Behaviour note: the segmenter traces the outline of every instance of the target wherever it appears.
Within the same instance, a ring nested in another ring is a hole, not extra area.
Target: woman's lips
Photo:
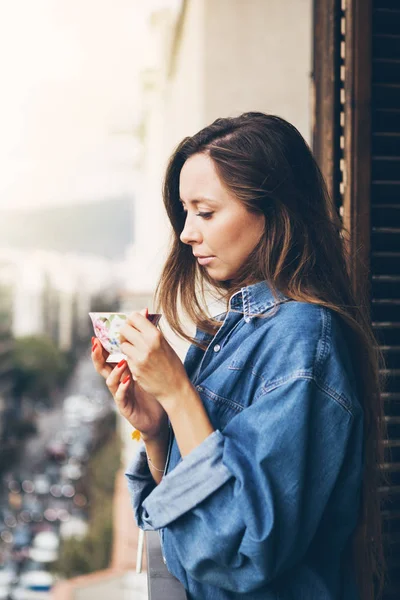
[[[207,265],[216,257],[212,256],[210,257],[197,257],[197,259],[200,265]]]

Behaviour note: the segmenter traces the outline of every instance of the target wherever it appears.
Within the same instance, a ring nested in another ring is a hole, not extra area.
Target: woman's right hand
[[[95,369],[105,380],[120,413],[134,428],[140,431],[144,440],[154,440],[165,434],[168,429],[168,418],[167,413],[155,397],[145,392],[133,379],[126,361],[122,361],[113,368],[106,360],[109,354],[102,346],[99,340],[92,338],[92,359]]]

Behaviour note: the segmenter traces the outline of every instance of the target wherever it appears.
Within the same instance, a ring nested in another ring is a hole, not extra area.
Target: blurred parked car
[[[54,550],[49,550],[38,548],[30,548],[29,552],[29,556],[33,561],[38,562],[43,565],[45,564],[52,563],[57,560],[58,556],[58,551]]]
[[[29,526],[25,524],[18,524],[14,530],[14,547],[20,547],[25,546],[30,544],[32,536]]]
[[[51,484],[49,479],[47,475],[43,474],[39,474],[41,475],[36,475],[33,480],[34,485],[35,493],[39,495],[45,495],[49,494]]]
[[[34,538],[32,542],[32,546],[36,548],[47,550],[58,550],[59,544],[59,539],[57,535],[54,531],[44,531],[37,534]]]
[[[66,444],[62,442],[54,440],[48,443],[46,447],[46,454],[48,458],[55,461],[60,462],[64,461],[67,457]]]
[[[52,463],[48,463],[45,467],[45,474],[48,479],[49,479],[50,485],[55,484],[53,483],[58,483],[60,476],[60,466],[56,464]]]
[[[99,417],[102,412],[103,408],[98,402],[84,395],[72,395],[65,398],[63,406],[64,419],[67,425],[79,423],[92,423]]]
[[[86,447],[83,443],[79,442],[75,442],[75,443],[71,445],[69,449],[69,453],[70,457],[73,457],[78,459],[83,462],[87,460],[89,456],[89,453]]]
[[[10,596],[9,594],[10,588],[10,586],[9,585],[5,585],[5,586],[0,583],[0,600],[9,600]]]
[[[11,561],[9,561],[4,564],[0,566],[0,588],[8,588],[17,581],[17,570],[15,564]]]
[[[29,555],[32,560],[38,563],[51,563],[58,559],[59,541],[58,535],[54,531],[50,530],[48,531],[43,531],[37,534],[32,541],[32,547],[30,548]]]
[[[82,476],[82,469],[80,465],[72,463],[68,463],[61,468],[60,473],[62,478],[66,480],[77,480],[81,478]]]
[[[50,591],[53,585],[54,579],[53,575],[44,570],[38,570],[25,573],[21,575],[18,587],[13,592],[13,599],[18,600],[27,600],[30,598],[34,598],[35,596],[31,594],[26,594],[27,591],[36,592],[45,592]]]
[[[79,517],[72,517],[66,522],[65,522],[60,525],[60,536],[64,539],[74,537],[79,539],[83,539],[86,535],[88,531],[88,525],[87,520]]]
[[[32,495],[25,495],[23,499],[22,506],[23,511],[28,512],[31,517],[31,521],[39,522],[43,517],[43,508],[41,500],[38,499],[36,495],[30,494]]]

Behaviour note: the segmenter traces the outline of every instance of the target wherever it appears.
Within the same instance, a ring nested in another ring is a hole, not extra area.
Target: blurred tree
[[[25,395],[35,401],[39,400],[47,403],[59,385],[64,383],[69,373],[70,362],[65,354],[59,350],[52,340],[45,336],[27,336],[15,339],[12,355],[14,376],[14,397],[20,401]]]
[[[0,474],[10,468],[21,450],[21,440],[35,433],[36,429],[34,422],[23,415],[16,400],[14,392],[17,380],[17,374],[15,362],[15,349],[16,343],[12,333],[12,316],[14,295],[12,286],[0,281]],[[2,265],[0,261],[0,270]]]
[[[59,559],[55,563],[50,566],[50,569],[68,579],[80,575],[88,573],[91,571],[90,563],[91,559],[91,554],[85,539],[83,540],[75,537],[71,537],[63,541],[62,548]]]
[[[105,519],[98,518],[91,526],[90,531],[84,539],[79,539],[75,537],[68,538],[63,541],[59,558],[50,568],[53,572],[68,579],[81,575],[105,569],[109,566],[111,556],[112,544],[112,523],[110,515],[108,513]]]

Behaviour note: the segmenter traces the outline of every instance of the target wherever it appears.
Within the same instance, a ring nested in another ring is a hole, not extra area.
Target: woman
[[[127,360],[112,368],[104,362],[107,355],[95,341],[92,354],[95,367],[104,377],[122,415],[141,433],[142,445],[127,475],[137,522],[142,529],[159,529],[166,566],[183,584],[192,600],[263,599],[329,600],[372,599],[381,579],[382,557],[377,478],[382,421],[376,347],[367,319],[353,297],[346,266],[340,222],[313,156],[297,129],[279,117],[252,112],[233,118],[219,119],[192,137],[185,138],[171,157],[164,185],[164,202],[173,230],[173,242],[157,290],[157,305],[175,332],[192,342],[183,365],[159,330],[146,319],[146,312],[133,313],[121,333]],[[212,290],[225,300],[226,311],[211,318],[205,306],[205,292]],[[197,327],[194,340],[183,328],[181,317],[186,313]]]

